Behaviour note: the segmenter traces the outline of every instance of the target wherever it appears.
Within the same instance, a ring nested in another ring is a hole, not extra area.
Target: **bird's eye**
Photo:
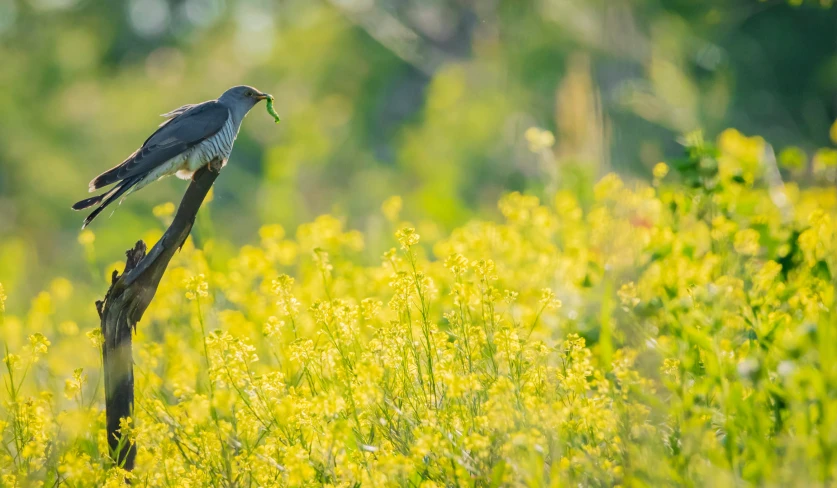
[[[248,91],[245,92],[245,96],[248,97],[252,97],[253,93],[253,92],[248,90]]]

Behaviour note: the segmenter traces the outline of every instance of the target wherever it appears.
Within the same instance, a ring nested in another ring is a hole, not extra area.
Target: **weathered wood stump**
[[[111,284],[103,300],[96,302],[104,340],[102,346],[106,407],[107,436],[112,458],[117,465],[128,471],[133,470],[137,447],[123,437],[120,428],[120,419],[133,416],[134,396],[134,384],[132,350],[132,332],[136,332],[136,326],[154,297],[163,274],[176,251],[180,249],[191,232],[196,215],[218,174],[205,167],[196,172],[180,204],[172,223],[161,238],[146,255],[146,243],[139,241],[127,254],[125,270],[121,275],[114,271]]]

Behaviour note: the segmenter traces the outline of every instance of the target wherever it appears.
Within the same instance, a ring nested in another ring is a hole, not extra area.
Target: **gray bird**
[[[272,97],[250,86],[237,86],[229,89],[217,99],[197,104],[186,105],[162,115],[168,119],[136,151],[120,164],[94,178],[89,185],[90,193],[112,184],[117,184],[103,194],[80,201],[73,205],[73,210],[82,210],[98,204],[97,208],[85,219],[82,228],[86,227],[103,209],[124,195],[128,195],[165,176],[174,174],[187,180],[200,168],[212,162],[210,169],[217,172],[224,167],[230,154],[242,121],[248,112],[260,101]]]

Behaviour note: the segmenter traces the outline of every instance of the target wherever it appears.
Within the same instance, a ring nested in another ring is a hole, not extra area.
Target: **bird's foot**
[[[214,159],[209,162],[208,166],[210,171],[212,171],[219,174],[224,165],[224,161],[219,159]]]

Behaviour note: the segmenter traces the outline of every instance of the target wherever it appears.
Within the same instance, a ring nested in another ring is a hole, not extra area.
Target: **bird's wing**
[[[196,104],[187,104],[178,108],[166,113],[160,115],[167,119],[159,125],[161,127],[170,122],[175,118],[190,109],[196,106]]]
[[[144,144],[121,164],[101,174],[90,183],[90,192],[128,178],[144,174],[216,134],[224,125],[230,116],[229,110],[218,101],[209,101],[188,108],[164,124],[146,140]]]

